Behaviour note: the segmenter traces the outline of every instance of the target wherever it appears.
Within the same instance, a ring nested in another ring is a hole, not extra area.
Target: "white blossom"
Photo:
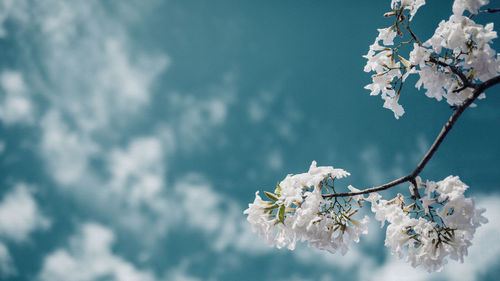
[[[317,167],[316,162],[313,161],[307,173],[292,175],[287,175],[285,179],[279,183],[275,194],[270,197],[276,197],[274,201],[263,201],[257,192],[254,202],[243,213],[248,215],[247,219],[252,226],[252,230],[256,232],[270,244],[279,248],[286,247],[291,250],[295,249],[296,241],[307,241],[309,246],[334,253],[338,251],[345,255],[351,241],[358,242],[361,234],[367,234],[368,217],[357,220],[352,217],[357,211],[358,201],[363,200],[362,196],[355,196],[352,200],[352,205],[347,200],[343,200],[343,205],[332,206],[330,201],[325,200],[322,193],[327,187],[323,185],[330,181],[348,176],[349,173],[341,169],[336,169],[330,166]],[[280,219],[280,209],[284,214]],[[352,190],[358,190],[353,187],[348,186]]]
[[[379,34],[375,42],[382,40],[384,45],[393,45],[394,43],[393,41],[397,34],[393,25],[391,27],[380,29],[378,29]]]
[[[426,95],[439,101],[444,98],[448,104],[453,106],[462,104],[472,93],[474,89],[470,87],[464,87],[464,78],[471,80],[465,83],[484,82],[500,74],[500,58],[497,53],[490,45],[493,39],[497,38],[497,34],[493,29],[493,22],[485,25],[478,24],[468,17],[462,15],[464,10],[468,10],[474,15],[482,5],[488,4],[488,0],[456,0],[453,5],[453,13],[448,20],[441,21],[431,38],[427,39],[423,44],[412,35],[412,41],[394,44],[395,35],[406,25],[401,22],[397,33],[396,24],[386,28],[378,29],[379,33],[365,57],[367,62],[364,68],[364,72],[376,72],[372,76],[372,82],[364,87],[371,91],[370,95],[380,95],[384,102],[383,107],[392,110],[396,119],[404,114],[404,108],[399,102],[399,89],[409,75],[414,74],[418,75],[418,79],[415,85],[419,90],[423,85]],[[411,18],[414,14],[425,2],[416,0],[394,0],[390,3],[392,8],[402,8],[409,11]],[[405,59],[400,52],[400,46],[413,41],[413,49],[409,54],[409,59]],[[461,76],[456,73],[457,69],[464,74]],[[395,12],[386,14],[394,17]],[[484,94],[479,98],[485,98]]]
[[[465,10],[467,10],[472,14],[477,14],[480,7],[488,4],[490,0],[455,0],[453,4],[452,10],[455,15],[462,15]]]
[[[384,100],[384,102],[383,107],[389,109],[393,111],[396,119],[397,119],[405,113],[404,108],[399,104],[397,99],[396,96],[387,95],[383,95],[382,97]]]
[[[429,60],[431,53],[429,49],[422,47],[419,44],[415,43],[413,45],[413,49],[409,54],[409,63],[412,65],[417,66],[424,67],[427,61],[429,61]]]
[[[391,8],[395,9],[396,4],[399,4],[400,7],[404,7],[406,9],[410,10],[410,14],[411,16],[410,20],[412,19],[415,14],[421,6],[425,5],[425,0],[392,0],[391,4]]]
[[[426,65],[418,71],[420,77],[415,85],[419,90],[423,85],[426,90],[425,94],[429,97],[434,98],[439,101],[446,96],[447,92],[445,89],[451,89],[456,85],[456,81],[448,75],[444,73],[437,70],[437,66],[428,66]]]
[[[437,183],[437,188],[436,190],[439,194],[438,202],[446,202],[439,214],[445,224],[450,227],[458,230],[467,231],[467,233],[462,233],[470,239],[474,233],[476,228],[488,221],[482,216],[484,209],[476,209],[473,198],[465,198],[464,193],[468,186],[463,183],[457,176],[448,176],[447,178]]]
[[[332,176],[334,178],[342,178],[350,175],[349,173],[341,169],[335,169],[330,166],[317,167],[316,161],[313,161],[307,173],[305,173],[294,175],[289,175],[279,184],[282,189],[280,199],[286,206],[290,206],[294,201],[301,202],[304,189],[304,187],[309,187],[313,188],[319,184],[323,180],[328,176]]]
[[[273,235],[274,230],[273,228],[276,222],[276,221],[265,212],[265,208],[272,206],[269,201],[263,201],[259,194],[259,190],[255,194],[255,199],[253,203],[249,204],[249,208],[244,211],[244,214],[248,215],[247,220],[251,225],[252,231],[257,232],[260,237],[264,239],[268,244],[272,245],[274,240]]]
[[[447,262],[448,257],[455,260],[463,261],[476,229],[488,221],[481,215],[485,210],[475,208],[474,199],[464,197],[464,192],[468,187],[457,177],[450,176],[437,183],[428,180],[425,184],[417,177],[417,187],[425,186],[425,196],[410,205],[405,205],[405,198],[400,194],[390,201],[382,200],[378,194],[370,196],[367,200],[372,203],[372,210],[375,214],[375,218],[384,224],[386,220],[389,224],[386,231],[385,245],[391,249],[391,253],[396,255],[400,258],[405,258],[414,268],[421,265],[428,271],[440,271]]]

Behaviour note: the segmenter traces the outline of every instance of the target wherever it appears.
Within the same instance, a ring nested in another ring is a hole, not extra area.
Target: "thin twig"
[[[477,97],[487,89],[495,85],[500,83],[500,75],[499,75],[480,84],[474,84],[474,92],[455,110],[446,123],[430,148],[417,166],[414,171],[407,175],[385,184],[378,186],[355,192],[327,194],[323,195],[323,198],[344,197],[367,194],[388,189],[405,182],[412,182],[421,172],[437,150],[445,138],[465,109],[471,105]]]

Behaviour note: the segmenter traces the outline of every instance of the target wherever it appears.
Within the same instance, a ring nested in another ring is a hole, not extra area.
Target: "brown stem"
[[[418,176],[437,150],[447,135],[466,108],[470,106],[479,95],[487,89],[495,85],[500,83],[500,75],[499,75],[480,84],[474,84],[474,92],[455,110],[446,123],[430,148],[415,169],[410,174],[385,184],[356,192],[327,194],[323,195],[324,198],[345,197],[366,194],[385,190],[405,182],[414,182],[416,176]]]

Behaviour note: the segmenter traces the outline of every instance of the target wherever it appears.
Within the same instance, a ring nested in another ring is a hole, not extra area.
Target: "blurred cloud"
[[[0,139],[0,154],[4,153],[5,149],[6,149],[6,145],[4,141]]]
[[[376,185],[385,183],[385,181],[394,179],[402,176],[406,173],[415,168],[418,163],[427,151],[430,146],[429,142],[423,135],[419,135],[412,144],[412,148],[409,153],[400,151],[394,151],[392,155],[384,156],[376,144],[366,146],[360,150],[359,157],[364,166],[364,170],[367,171],[364,176],[366,181],[372,185]],[[393,159],[388,163],[390,164],[384,163],[382,159],[386,159],[388,157]]]
[[[150,271],[137,268],[133,264],[114,254],[111,248],[114,243],[114,233],[109,229],[96,223],[88,222],[81,225],[78,232],[70,238],[69,247],[58,249],[48,255],[43,262],[43,266],[37,279],[47,281],[63,281],[67,280],[84,281],[100,280],[133,281],[152,281],[156,279]]]
[[[191,151],[196,147],[204,146],[205,139],[213,134],[213,129],[223,125],[236,92],[234,75],[230,73],[223,74],[222,81],[211,86],[202,100],[192,95],[168,91],[166,108],[167,120],[154,120],[148,127],[147,134],[130,134],[136,124],[156,106],[151,103],[155,81],[167,68],[170,62],[169,55],[142,51],[133,44],[125,24],[105,5],[99,1],[73,2],[51,0],[47,2],[35,2],[31,8],[37,15],[25,25],[35,24],[43,36],[32,38],[44,54],[40,64],[44,71],[44,78],[33,69],[26,69],[35,89],[43,93],[47,106],[40,109],[41,123],[40,155],[46,166],[46,172],[56,183],[61,191],[68,192],[83,205],[92,201],[94,214],[110,219],[112,227],[143,236],[140,243],[151,245],[168,231],[176,217],[169,214],[167,206],[171,200],[166,182],[168,163],[176,148]],[[124,5],[119,4],[120,12],[133,13],[130,9],[123,10]],[[148,1],[147,5],[155,5],[154,1]],[[150,229],[146,234],[142,231],[146,228]]]
[[[0,96],[0,120],[7,125],[20,124],[32,124],[34,120],[34,106],[28,95],[28,90],[21,73],[19,72],[9,70],[5,70],[0,75],[0,85],[3,91],[3,95]]]
[[[250,121],[255,122],[260,122],[264,120],[269,114],[270,108],[276,98],[277,95],[275,90],[271,91],[260,91],[256,96],[251,98],[248,103],[247,107],[248,115]]]
[[[282,153],[278,150],[274,150],[270,152],[268,156],[268,164],[271,169],[275,170],[279,170],[282,168],[283,164],[283,158]]]
[[[28,15],[26,10],[28,3],[24,0],[4,0],[0,2],[0,38],[6,37],[8,35],[5,26],[5,22],[10,18],[14,18],[18,20],[24,21]]]
[[[179,265],[174,268],[170,270],[166,274],[165,280],[184,281],[202,281],[203,279],[195,277],[187,273],[188,269],[188,261],[182,261]]]
[[[217,135],[215,130],[222,127],[225,123],[228,116],[229,106],[233,104],[237,94],[236,74],[229,72],[223,75],[220,82],[208,86],[201,95],[196,95],[187,93],[175,92],[168,93],[168,102],[166,105],[167,109],[170,113],[168,116],[168,124],[173,130],[178,148],[185,152],[191,152],[194,150],[206,149],[206,143],[210,137]],[[225,139],[219,139],[218,142],[222,144]]]
[[[53,179],[62,186],[68,186],[79,183],[86,175],[90,157],[98,151],[97,144],[84,134],[75,130],[70,129],[69,125],[65,122],[61,116],[61,112],[53,110],[46,113],[41,122],[42,135],[40,148],[43,159],[47,164],[46,168]]]
[[[60,192],[77,211],[68,215],[78,230],[47,253],[34,252],[45,259],[40,263],[33,257],[33,268],[40,268],[38,280],[142,280],[146,281],[165,280],[189,281],[206,280],[195,266],[215,260],[217,264],[206,273],[215,281],[220,276],[242,269],[254,270],[264,263],[273,264],[276,257],[288,257],[287,280],[341,280],[337,275],[323,272],[352,273],[363,280],[372,280],[374,272],[389,280],[398,275],[403,281],[409,265],[390,259],[379,268],[376,256],[364,251],[368,244],[383,241],[378,223],[373,222],[368,235],[345,256],[333,255],[300,245],[294,253],[269,247],[252,232],[242,213],[242,195],[252,182],[232,176],[203,174],[182,163],[212,152],[213,146],[222,147],[232,141],[230,134],[244,134],[244,125],[270,127],[259,132],[247,154],[237,148],[231,151],[239,160],[259,160],[269,172],[283,169],[297,155],[280,144],[284,142],[302,141],[314,134],[302,134],[305,104],[297,105],[296,100],[281,94],[284,89],[292,89],[296,86],[288,80],[248,98],[239,95],[242,85],[255,83],[252,79],[239,84],[239,66],[223,67],[209,77],[216,80],[206,83],[195,81],[186,89],[171,85],[185,73],[170,79],[168,71],[183,63],[170,58],[170,48],[176,42],[145,42],[144,30],[131,25],[149,20],[149,13],[165,2],[155,0],[107,1],[27,0],[0,0],[0,37],[13,40],[3,42],[17,55],[0,70],[0,120],[7,133],[0,140],[0,157],[5,149],[17,149],[15,143],[21,140],[36,144],[28,161],[34,156],[42,168],[28,168],[46,173],[35,177],[50,184],[31,186],[19,183],[7,191],[0,202],[0,279],[24,272],[15,259],[24,255],[9,245],[27,243],[36,231],[46,230],[52,225],[62,228],[57,214],[49,219],[43,213],[39,204],[53,204],[52,199],[36,202],[33,189],[48,187],[50,192]],[[500,251],[496,246],[488,246],[498,235],[498,200],[482,200],[493,212],[487,232],[478,231],[476,241],[483,238],[470,253],[472,260],[467,266],[442,273],[443,278],[477,278],[482,271],[494,267]],[[386,159],[375,146],[367,146],[359,155],[368,168],[367,181],[375,183],[397,174],[408,157],[396,156],[393,167],[382,165]],[[170,232],[195,234],[202,242],[196,251],[203,257],[186,256],[174,261],[169,260]],[[189,21],[177,26],[166,15],[167,21],[158,23],[156,18],[150,20],[155,24],[171,24],[180,37],[190,37]],[[319,268],[323,271],[313,278],[303,274],[296,265]],[[13,126],[30,127],[29,136],[9,134]],[[138,249],[135,258],[127,259],[121,250],[128,247]],[[219,188],[220,176],[235,186],[230,190]],[[251,167],[243,167],[255,179],[266,178]],[[417,141],[418,154],[428,145],[422,136]],[[236,122],[235,108],[242,112],[243,126]],[[261,151],[260,136],[264,136],[270,145]],[[249,63],[242,60],[231,61],[231,51],[223,58],[231,63]],[[171,52],[184,60],[184,50]],[[225,19],[216,15],[219,25],[226,26]],[[180,4],[168,1],[165,10]],[[187,67],[187,78],[197,77]],[[426,278],[417,271],[414,276]]]
[[[4,242],[24,243],[28,241],[31,234],[38,230],[46,230],[50,227],[51,222],[41,211],[33,195],[33,187],[27,185],[22,183],[17,183],[11,188],[9,192],[5,194],[0,202],[0,277],[6,278],[18,274],[8,247]]]
[[[111,177],[109,185],[112,193],[119,197],[126,196],[124,201],[131,206],[135,207],[142,204],[147,205],[157,197],[161,189],[164,185],[164,174],[165,170],[163,160],[162,144],[158,138],[150,137],[140,137],[132,140],[125,149],[115,149],[110,153],[109,158],[108,168],[111,174]]]
[[[0,241],[0,277],[2,278],[6,278],[17,274],[17,271],[13,263],[12,258],[7,247],[2,243]]]
[[[169,66],[170,58],[164,53],[146,52],[136,46],[130,38],[129,30],[120,17],[114,14],[113,4],[108,5],[100,1],[72,1],[51,0],[47,1],[22,1],[27,4],[13,5],[8,1],[1,4],[9,8],[5,15],[11,16],[7,20],[15,22],[25,30],[35,30],[34,35],[30,33],[16,34],[25,54],[37,53],[41,55],[25,62],[23,72],[3,71],[0,84],[6,93],[5,105],[15,95],[17,104],[23,105],[26,110],[12,109],[18,116],[0,108],[0,115],[5,123],[37,119],[40,126],[39,152],[47,173],[54,181],[59,190],[71,193],[79,202],[93,202],[95,211],[123,218],[116,220],[117,225],[139,231],[146,224],[151,225],[151,235],[162,235],[164,224],[158,221],[158,212],[163,212],[164,201],[159,194],[164,185],[163,145],[157,137],[124,138],[134,120],[150,106],[154,81]],[[43,101],[35,103],[26,92],[36,92]],[[145,9],[127,10],[128,15],[139,13]],[[20,15],[27,13],[33,16],[27,18]],[[116,214],[129,214],[126,219]],[[154,1],[148,1],[146,5],[155,5]],[[24,103],[18,102],[21,96]],[[96,167],[97,161],[102,166]]]
[[[382,183],[384,179],[388,177],[387,173],[380,167],[380,151],[374,146],[370,146],[364,148],[360,153],[360,157],[362,161],[366,167],[366,171],[365,177],[367,181],[373,183],[374,185],[377,184]]]
[[[178,213],[178,217],[181,221],[186,222],[189,227],[201,231],[206,238],[211,241],[211,246],[214,251],[221,252],[233,249],[249,255],[262,254],[268,252],[273,248],[269,247],[250,230],[250,226],[246,222],[241,209],[234,199],[217,192],[204,177],[196,174],[190,174],[175,184],[175,194],[173,202],[177,202],[178,205],[174,208]]]
[[[27,240],[29,235],[36,230],[46,230],[50,225],[50,220],[42,214],[34,198],[29,186],[19,183],[12,188],[10,192],[5,195],[0,202],[0,237],[4,239],[11,240],[17,242],[23,242]]]

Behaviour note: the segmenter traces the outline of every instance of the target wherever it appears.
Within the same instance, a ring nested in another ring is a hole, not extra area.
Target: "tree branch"
[[[385,184],[356,192],[325,194],[322,198],[344,197],[367,194],[388,189],[405,182],[415,182],[415,178],[418,176],[437,150],[445,138],[465,109],[471,105],[477,97],[487,89],[495,85],[500,83],[500,74],[480,84],[474,84],[474,92],[455,110],[446,123],[430,148],[415,169],[410,174]]]
[[[445,63],[441,61],[440,61],[433,56],[430,56],[430,57],[429,61],[433,63],[437,64],[441,66],[449,68],[453,73],[459,77],[465,88],[469,87],[473,87],[474,89],[475,84],[471,83],[467,78],[465,74],[458,68],[456,66]]]
[[[479,14],[480,13],[493,13],[500,12],[500,8],[487,8],[489,9],[479,10],[477,14],[472,14],[468,17],[472,19],[474,16]]]
[[[500,8],[489,8],[485,10],[481,10],[478,12],[489,13],[493,13],[500,12]]]

